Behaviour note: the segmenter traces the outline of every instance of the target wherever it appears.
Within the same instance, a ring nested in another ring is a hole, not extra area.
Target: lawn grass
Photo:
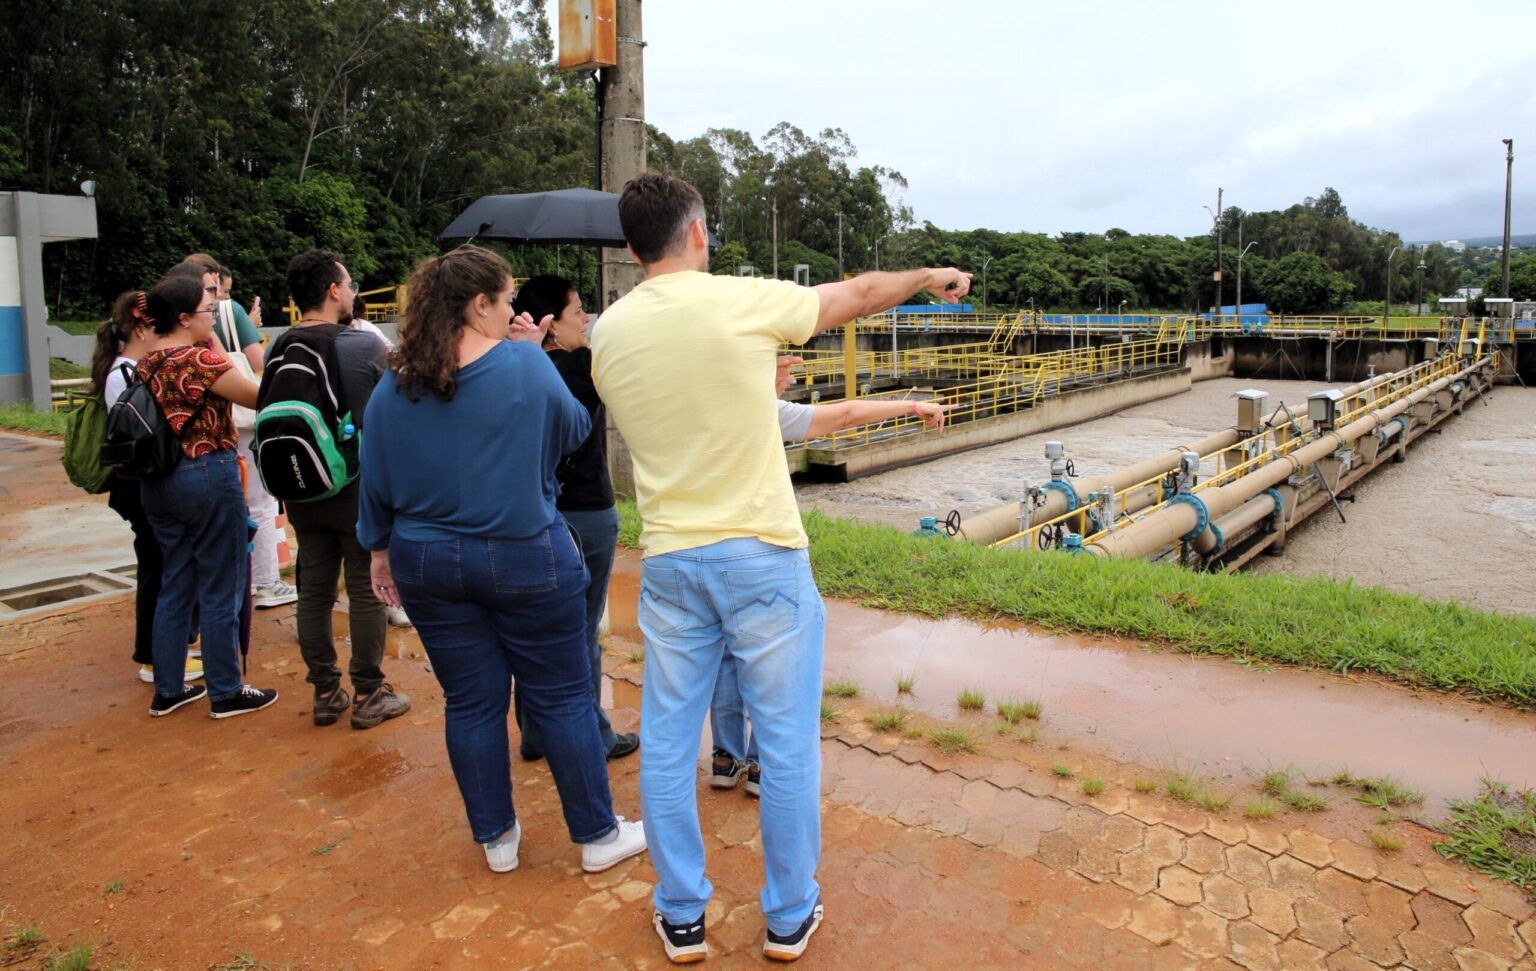
[[[65,427],[66,415],[51,410],[45,411],[38,410],[28,401],[23,401],[0,407],[0,428],[29,433],[39,433],[62,437]]]
[[[1059,554],[1028,554],[912,537],[893,527],[861,524],[811,511],[804,516],[815,574],[822,593],[871,606],[936,617],[955,614],[981,619],[1014,618],[1051,628],[1139,638],[1189,652],[1293,664],[1343,672],[1369,672],[1413,684],[1523,704],[1536,704],[1536,618],[1501,615],[1321,577],[1200,573],[1164,565]],[[640,523],[632,503],[624,502],[621,541],[634,545]]]
[[[1450,803],[1449,826],[1451,838],[1436,845],[1436,849],[1445,856],[1458,859],[1495,877],[1509,881],[1529,892],[1536,892],[1536,791],[1516,791],[1498,781],[1484,780],[1480,794],[1475,800]]]

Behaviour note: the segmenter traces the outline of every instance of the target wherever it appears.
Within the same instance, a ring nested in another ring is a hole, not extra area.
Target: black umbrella
[[[468,207],[439,236],[440,240],[467,240],[486,239],[514,242],[569,244],[623,248],[626,244],[619,222],[617,194],[582,188],[531,193],[483,196]],[[711,233],[710,246],[719,246]]]

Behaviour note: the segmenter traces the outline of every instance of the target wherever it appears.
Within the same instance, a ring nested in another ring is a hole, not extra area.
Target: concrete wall
[[[1181,368],[1048,398],[1028,411],[978,420],[948,427],[942,436],[925,434],[838,450],[808,449],[810,464],[807,470],[811,475],[842,481],[927,460],[942,455],[978,448],[1094,419],[1131,406],[1183,393],[1192,387],[1191,369]]]
[[[1185,352],[1184,363],[1191,371],[1193,381],[1197,382],[1211,379],[1232,376],[1237,353],[1231,340],[1218,337],[1210,340],[1190,345]]]
[[[95,200],[84,196],[44,195],[30,192],[0,192],[0,405],[28,399],[39,409],[52,407],[48,360],[47,307],[42,271],[42,246],[49,242],[95,238],[97,232]]]
[[[1385,341],[1379,340],[1350,341],[1333,345],[1321,338],[1285,340],[1261,336],[1229,338],[1236,351],[1232,372],[1245,377],[1304,380],[1348,384],[1367,379],[1372,365],[1376,374],[1398,371],[1424,360],[1424,344],[1418,340]]]

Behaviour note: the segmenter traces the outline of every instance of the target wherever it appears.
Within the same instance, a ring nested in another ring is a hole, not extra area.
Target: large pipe
[[[1049,490],[1042,505],[1030,512],[1025,528],[1045,522],[1088,504],[1088,494],[1112,487],[1118,495],[1127,488],[1176,470],[1185,452],[1195,452],[1203,456],[1232,447],[1242,438],[1236,430],[1226,430],[1115,472],[1063,482],[1066,488]],[[1022,504],[1014,501],[963,520],[958,536],[977,544],[994,543],[1020,532]],[[1140,490],[1126,498],[1125,512],[1134,512],[1155,503],[1158,497],[1156,487]]]
[[[1227,485],[1172,499],[1160,510],[1085,547],[1093,555],[1143,558],[1155,555],[1183,537],[1194,539],[1210,532],[1209,524],[1261,493],[1285,481],[1293,474],[1329,456],[1343,446],[1378,428],[1419,402],[1449,386],[1453,381],[1471,374],[1486,362],[1480,361],[1456,375],[1444,378],[1384,408],[1373,411],[1343,428],[1331,432],[1290,454],[1279,458]]]
[[[1236,510],[1225,515],[1213,523],[1207,531],[1196,537],[1192,545],[1201,555],[1210,555],[1224,547],[1228,539],[1281,511],[1281,501],[1276,493],[1267,491],[1246,502]]]

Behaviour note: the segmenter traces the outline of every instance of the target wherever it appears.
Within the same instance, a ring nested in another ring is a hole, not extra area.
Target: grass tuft
[[[108,894],[119,894],[123,889],[123,882],[119,880],[120,881],[113,881],[106,885],[104,893]]]
[[[959,708],[964,711],[980,711],[986,708],[986,698],[980,691],[969,688],[962,690],[957,700]]]
[[[631,663],[643,664],[646,658],[644,648],[628,651],[625,655],[626,660]]]
[[[18,950],[35,946],[42,942],[42,934],[39,925],[32,925],[15,930],[6,944],[7,950]]]
[[[1190,772],[1175,769],[1168,772],[1163,782],[1165,790],[1170,797],[1177,801],[1213,812],[1220,812],[1229,807],[1234,797],[1230,796],[1221,797],[1215,794],[1206,783],[1195,778]]]
[[[1038,743],[1039,739],[1039,732],[1037,728],[1030,727],[1020,730],[1017,734],[1018,740],[1024,744],[1031,745]]]
[[[1100,795],[1105,791],[1106,785],[1102,779],[1096,778],[1090,778],[1083,781],[1082,787],[1082,791],[1086,796],[1093,797]]]
[[[901,671],[896,676],[896,687],[898,694],[912,694],[914,687],[917,682],[917,678],[914,672],[910,671]]]
[[[1284,803],[1291,808],[1301,812],[1314,813],[1329,809],[1330,804],[1326,798],[1316,795],[1292,789],[1287,791],[1281,798]]]
[[[836,721],[839,713],[824,701],[821,704],[820,717],[822,724],[830,724]]]
[[[973,735],[963,730],[950,728],[933,729],[927,736],[944,755],[952,755],[964,753],[973,753],[978,750],[979,744]]]
[[[1057,778],[1072,778],[1075,774],[1071,768],[1063,764],[1058,763],[1051,766],[1051,771]]]
[[[1262,795],[1258,798],[1244,805],[1243,810],[1244,817],[1253,820],[1265,820],[1273,818],[1277,811],[1277,805],[1267,797]]]
[[[1331,781],[1337,785],[1361,792],[1360,801],[1382,809],[1399,807],[1410,804],[1421,804],[1425,798],[1422,792],[1409,788],[1391,776],[1375,777],[1357,777],[1345,770],[1335,775]]]
[[[327,856],[348,840],[350,834],[344,833],[337,838],[319,846],[315,847],[312,851],[314,855]]]
[[[1399,837],[1381,830],[1372,830],[1369,836],[1374,847],[1384,852],[1394,853],[1400,851],[1403,847],[1403,842]]]
[[[847,680],[841,680],[825,685],[824,694],[831,697],[840,698],[853,698],[858,696],[860,692],[859,686],[855,682]]]
[[[1020,701],[1011,699],[997,702],[998,715],[1011,724],[1017,724],[1023,719],[1037,720],[1041,717],[1042,705],[1038,700],[1030,700]]]
[[[62,955],[55,958],[44,967],[49,971],[89,971],[93,950],[89,945],[79,945]]]
[[[866,722],[878,731],[900,731],[905,729],[910,718],[910,712],[903,708],[897,708],[868,713],[865,717]]]
[[[1454,802],[1449,805],[1450,839],[1437,844],[1436,848],[1442,855],[1460,860],[1490,875],[1513,883],[1529,893],[1536,892],[1536,791],[1516,791],[1503,783],[1485,779],[1476,800]]]

